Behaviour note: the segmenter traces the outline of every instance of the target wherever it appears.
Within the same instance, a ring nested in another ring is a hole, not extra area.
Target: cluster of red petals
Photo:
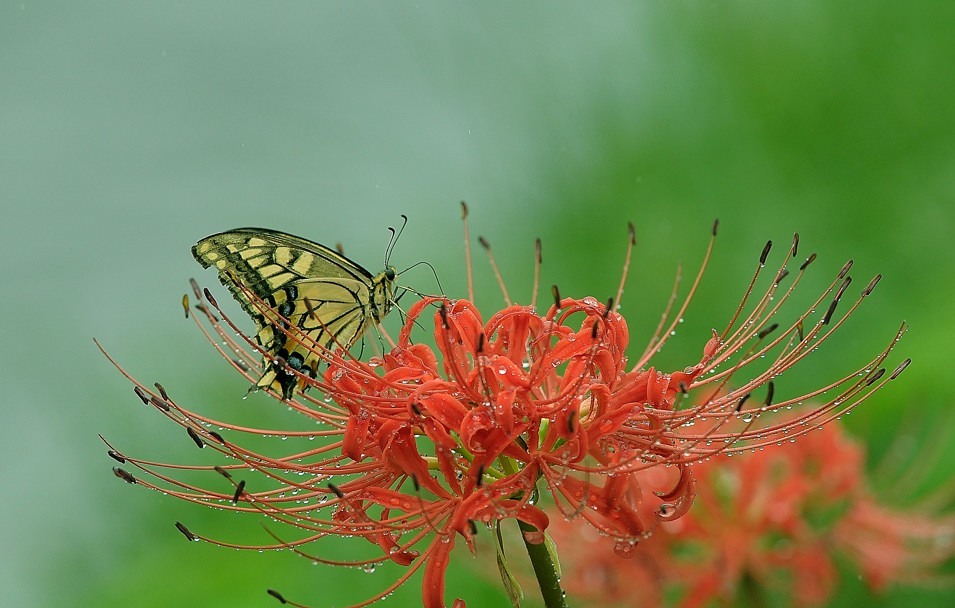
[[[565,568],[564,585],[570,593],[594,603],[613,605],[678,606],[685,608],[753,601],[752,593],[790,598],[794,606],[823,606],[831,597],[840,576],[836,563],[837,556],[847,557],[872,589],[879,591],[893,584],[931,583],[940,565],[955,556],[955,517],[919,508],[887,507],[869,491],[863,447],[851,439],[838,424],[831,424],[796,441],[740,458],[717,457],[693,467],[698,486],[696,503],[682,519],[661,525],[657,533],[642,546],[634,559],[621,559],[608,550],[608,540],[563,520],[555,520],[550,530],[560,548]]]
[[[366,520],[370,508],[402,511],[405,517],[423,514],[440,539],[425,550],[425,606],[443,606],[443,569],[457,536],[472,546],[476,523],[488,524],[505,519],[518,519],[544,532],[549,518],[534,503],[538,481],[543,479],[553,496],[570,511],[581,511],[600,529],[618,539],[640,539],[662,518],[674,517],[678,509],[660,510],[660,503],[690,504],[692,485],[676,467],[669,483],[662,479],[655,500],[644,500],[641,485],[631,473],[670,455],[647,422],[644,435],[634,434],[655,410],[670,411],[679,387],[691,384],[703,368],[703,363],[671,375],[626,370],[627,325],[621,316],[594,299],[566,299],[542,316],[528,306],[510,306],[484,322],[471,302],[424,299],[413,306],[394,350],[369,364],[343,359],[328,366],[322,389],[349,414],[341,452],[356,462],[370,462],[382,467],[378,475],[367,475],[337,487],[347,498],[353,525]],[[411,330],[422,312],[438,304],[433,321],[437,353],[426,344],[411,344]],[[410,501],[407,490],[393,490],[410,478],[418,495]],[[705,359],[712,357],[719,343],[715,337],[706,345]],[[393,559],[413,560],[410,548],[391,554]]]

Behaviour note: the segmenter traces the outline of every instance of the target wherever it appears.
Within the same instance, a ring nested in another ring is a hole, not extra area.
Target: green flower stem
[[[742,578],[741,584],[742,590],[742,595],[746,598],[748,605],[754,608],[768,608],[767,599],[759,583],[753,575],[747,571]]]
[[[560,585],[558,566],[548,550],[546,542],[537,544],[533,544],[527,541],[526,535],[522,534],[532,564],[540,587],[543,600],[546,608],[567,608],[566,595]],[[519,520],[519,526],[522,533],[539,533],[536,528]]]

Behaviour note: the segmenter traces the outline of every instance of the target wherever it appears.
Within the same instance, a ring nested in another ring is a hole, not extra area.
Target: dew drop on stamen
[[[637,540],[620,541],[614,544],[614,553],[621,558],[630,558],[635,554],[637,545]]]

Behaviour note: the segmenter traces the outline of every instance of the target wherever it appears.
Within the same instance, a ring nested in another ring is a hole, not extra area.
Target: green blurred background
[[[814,370],[851,369],[886,342],[902,318],[913,325],[892,363],[909,354],[915,361],[902,378],[851,416],[850,428],[868,442],[873,463],[893,445],[922,446],[907,469],[925,477],[922,490],[947,480],[955,463],[952,362],[955,207],[955,3],[825,2],[798,3],[716,2],[485,3],[175,2],[161,4],[4,2],[0,7],[0,189],[3,268],[3,412],[0,586],[5,606],[272,606],[266,586],[321,607],[361,600],[393,576],[313,566],[289,554],[247,554],[186,543],[171,523],[260,541],[258,522],[204,511],[123,484],[113,477],[98,432],[132,454],[182,461],[200,456],[182,432],[138,404],[129,387],[93,347],[94,336],[144,381],[160,380],[185,403],[227,413],[268,401],[239,401],[245,390],[183,317],[179,299],[192,275],[215,284],[191,259],[188,247],[208,233],[243,225],[261,225],[344,246],[351,257],[378,270],[390,226],[411,217],[392,259],[400,269],[422,259],[433,262],[449,294],[463,295],[459,199],[471,203],[473,231],[490,238],[514,296],[527,301],[534,237],[544,239],[545,285],[558,282],[564,294],[608,296],[616,289],[629,219],[637,225],[638,251],[624,306],[636,343],[646,340],[665,301],[677,262],[696,268],[715,216],[722,221],[717,253],[688,324],[664,354],[664,367],[695,362],[709,327],[724,325],[767,238],[783,244],[798,230],[804,252],[819,252],[808,290],[820,289],[848,257],[855,257],[859,290],[877,271],[886,275],[873,297],[805,370],[788,373],[794,388],[814,386]],[[838,604],[949,606],[953,590],[898,590],[874,597],[850,574],[839,592]],[[502,605],[500,586],[472,576],[478,562],[463,554],[449,586],[475,606]],[[402,279],[424,291],[435,291],[431,275],[419,268]],[[417,579],[384,604],[413,603],[420,593]],[[481,303],[500,302],[483,271]]]

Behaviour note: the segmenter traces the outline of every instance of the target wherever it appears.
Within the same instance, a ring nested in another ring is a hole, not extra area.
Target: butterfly
[[[394,240],[387,250],[385,270],[376,275],[332,249],[306,239],[273,230],[258,228],[239,228],[205,237],[192,247],[194,258],[205,268],[216,267],[221,284],[225,285],[256,325],[255,341],[268,353],[263,356],[263,374],[252,389],[272,389],[290,399],[297,385],[306,386],[291,369],[312,377],[317,375],[322,350],[348,349],[359,340],[368,328],[379,323],[394,305],[394,286],[398,272],[387,262]],[[271,307],[265,310],[250,299],[249,292]]]

